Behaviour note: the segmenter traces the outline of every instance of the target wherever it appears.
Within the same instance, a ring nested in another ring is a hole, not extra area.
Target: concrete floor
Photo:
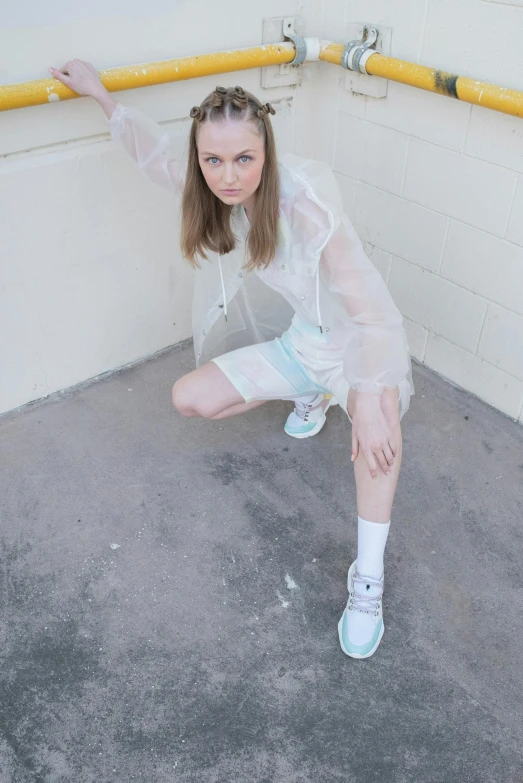
[[[421,367],[414,370],[417,392],[404,423],[405,454],[386,557],[385,636],[376,656],[363,662],[349,659],[338,648],[336,625],[346,600],[345,573],[356,551],[355,492],[349,455],[350,427],[339,408],[332,409],[323,432],[309,441],[291,440],[281,431],[290,403],[270,403],[239,418],[216,422],[183,419],[170,408],[170,386],[175,379],[192,368],[192,349],[186,346],[85,387],[1,418],[1,713],[0,766],[2,783],[30,782],[273,783],[514,783],[523,781],[522,617],[523,601],[523,429]]]

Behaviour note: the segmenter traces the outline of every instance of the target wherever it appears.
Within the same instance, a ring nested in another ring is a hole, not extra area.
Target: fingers
[[[71,85],[70,84],[71,80],[68,74],[63,72],[67,70],[67,66],[65,66],[60,70],[50,67],[48,69],[52,76],[63,83],[67,86]]]
[[[390,467],[388,462],[383,451],[384,450],[379,450],[374,454],[384,474],[390,474]]]
[[[91,64],[77,59],[66,62],[61,68],[57,69],[51,67],[48,69],[51,74],[65,83],[67,83],[67,78],[78,77],[86,68],[91,74],[96,74],[96,72]]]
[[[377,478],[378,472],[378,464],[384,473],[387,474],[390,472],[390,466],[388,460],[383,451],[384,450],[376,450],[376,452],[370,451],[364,452],[365,458],[372,478]],[[357,436],[353,432],[352,437],[352,450],[351,461],[353,462],[358,458],[359,450],[359,444]],[[391,460],[393,459],[389,449],[388,452]]]
[[[387,457],[382,449],[377,450],[375,451],[370,451],[364,452],[369,471],[373,479],[377,478],[378,474],[378,467],[385,475],[389,475],[391,471],[391,464],[389,464]]]
[[[374,479],[377,478],[378,472],[376,460],[374,455],[372,452],[368,452],[365,456],[371,477]]]
[[[101,82],[99,75],[91,64],[78,59],[67,62],[61,69],[49,68],[49,71],[53,77],[60,81],[73,91],[79,95],[94,95],[99,90]]]
[[[401,437],[399,433],[399,427],[392,426],[385,415],[383,409],[377,410],[369,403],[362,404],[362,408],[356,411],[352,424],[352,462],[356,459],[359,449],[363,455],[372,478],[377,478],[379,473],[389,475],[394,465],[396,457],[400,452]],[[391,404],[398,408],[397,395],[397,389],[389,394]],[[391,415],[391,419],[395,418]]]
[[[394,462],[394,456],[395,456],[390,446],[390,442],[384,445],[382,450],[386,461],[389,467],[393,467],[392,466]]]
[[[352,452],[351,461],[354,461],[353,462],[357,459],[359,450],[359,446],[358,439],[353,428],[352,433]]]
[[[394,462],[394,456],[388,442],[384,446],[374,445],[363,449],[363,453],[372,478],[377,478],[380,469],[385,475],[389,475]],[[357,436],[353,432],[352,441],[352,456],[351,460],[354,461],[357,455],[359,447]]]

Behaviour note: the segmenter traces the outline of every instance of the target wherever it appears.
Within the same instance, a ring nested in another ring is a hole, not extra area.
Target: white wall
[[[170,194],[146,181],[109,139],[104,114],[90,98],[0,113],[0,368],[0,413],[158,351],[189,336],[192,272],[180,254],[174,201]],[[21,11],[16,5],[5,10],[0,37],[3,64],[0,79],[6,83],[46,77],[48,65],[60,66],[73,57],[89,60],[101,68],[260,44],[263,18],[298,14],[297,4],[272,1],[250,2],[247,14],[242,0],[212,3],[208,0],[132,2],[91,3],[87,9],[72,12],[70,3],[54,0],[43,8],[34,0]],[[129,105],[138,106],[166,126],[178,155],[184,151],[189,127],[188,111],[218,84],[241,84],[278,107],[274,122],[280,152],[294,149],[298,105],[305,106],[311,80],[305,77],[303,88],[261,89],[259,69],[119,93],[115,97]],[[321,3],[313,0],[300,5],[307,31],[319,28]],[[305,127],[299,131],[314,146],[314,131]]]
[[[367,98],[348,91],[342,69],[323,63],[307,65],[301,88],[261,89],[258,70],[124,92],[117,99],[144,109],[168,128],[175,152],[183,153],[188,127],[187,112],[218,84],[241,84],[279,107],[275,122],[279,148],[329,161],[336,171],[349,214],[404,315],[413,356],[523,423],[523,121],[390,82],[386,99]],[[104,117],[90,98],[0,113],[0,313],[0,413],[144,356],[190,336],[191,271],[179,256],[174,204],[169,194],[146,182],[108,139]],[[307,34],[345,42],[349,23],[369,21],[392,27],[392,55],[521,89],[523,0],[500,3],[489,0],[308,0],[299,5],[252,1],[230,0],[222,3],[152,0],[146,8],[136,2],[91,3],[82,13],[60,0],[41,6],[32,0],[33,9],[7,9],[0,36],[3,64],[0,79],[7,83],[46,76],[48,64],[58,65],[75,56],[93,61],[98,68],[260,44],[263,17],[303,15]]]
[[[332,163],[344,191],[346,207],[405,317],[412,355],[445,376],[523,423],[523,120],[390,82],[384,100],[351,93],[340,80],[337,107],[332,109]],[[480,0],[348,0],[334,0],[325,5],[323,36],[335,36],[342,18],[348,22],[371,22],[392,28],[392,56],[522,90],[523,63],[523,0],[502,3]]]

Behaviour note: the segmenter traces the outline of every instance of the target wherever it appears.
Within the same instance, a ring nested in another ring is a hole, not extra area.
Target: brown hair
[[[276,112],[269,103],[262,105],[255,96],[239,87],[230,88],[218,87],[207,96],[199,107],[193,107],[190,114],[193,119],[190,133],[187,174],[182,201],[181,245],[182,253],[193,267],[200,267],[196,254],[206,258],[206,251],[213,251],[223,255],[232,251],[236,244],[230,221],[232,206],[224,203],[210,190],[204,178],[198,161],[197,134],[200,126],[206,122],[223,121],[229,119],[252,122],[265,140],[265,158],[260,182],[256,194],[256,198],[247,241],[248,263],[244,266],[249,269],[266,267],[275,256],[279,215],[279,180],[276,147],[272,126],[268,116]]]

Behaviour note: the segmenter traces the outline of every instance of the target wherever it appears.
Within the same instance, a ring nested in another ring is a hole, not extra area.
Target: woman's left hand
[[[356,460],[360,452],[365,456],[371,476],[376,479],[380,468],[385,474],[389,473],[398,450],[397,438],[394,432],[393,411],[398,407],[396,390],[386,390],[382,394],[358,393],[351,389],[347,403],[353,421],[352,426],[352,461]],[[393,394],[395,402],[389,399]]]

